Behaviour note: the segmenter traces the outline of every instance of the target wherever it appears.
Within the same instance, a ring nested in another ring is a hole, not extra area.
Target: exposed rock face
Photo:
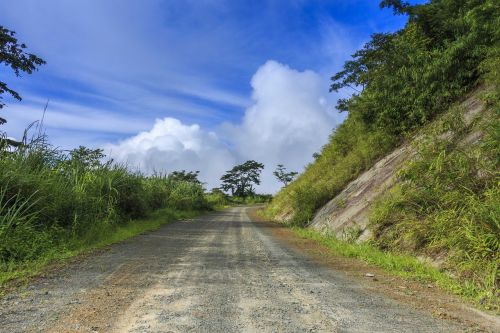
[[[321,232],[332,234],[339,238],[354,239],[358,241],[364,241],[370,238],[371,233],[368,227],[368,214],[371,203],[382,195],[385,191],[393,186],[397,181],[397,173],[404,163],[415,155],[415,150],[409,142],[396,149],[347,185],[343,191],[331,200],[316,213],[309,226]],[[460,104],[464,111],[463,118],[465,124],[469,126],[484,109],[484,104],[477,98],[477,94],[486,89],[480,88]],[[462,139],[460,144],[471,144],[480,138],[481,132],[473,132],[468,136]],[[449,138],[453,137],[454,133],[448,132],[442,135]]]
[[[393,151],[393,152],[379,161],[375,165],[349,184],[343,191],[324,206],[318,211],[310,225],[311,228],[335,234],[338,238],[352,237],[350,236],[359,237],[360,240],[365,240],[370,237],[370,233],[367,228],[368,218],[368,211],[370,204],[382,194],[387,189],[391,187],[395,184],[397,171],[401,166],[404,161],[408,160],[414,153],[410,145],[406,144]]]

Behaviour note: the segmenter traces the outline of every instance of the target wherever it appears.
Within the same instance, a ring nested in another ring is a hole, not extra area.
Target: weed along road
[[[180,221],[166,225],[156,231],[141,235],[53,271],[0,300],[0,332],[22,332],[448,332],[461,331],[461,328],[368,290],[361,283],[351,280],[344,274],[316,262],[272,235],[272,224],[250,221],[247,207],[236,207],[221,212],[209,214],[189,221]]]

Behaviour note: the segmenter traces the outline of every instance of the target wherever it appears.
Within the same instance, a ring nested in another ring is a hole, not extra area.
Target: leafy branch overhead
[[[22,72],[29,74],[32,74],[36,70],[38,66],[45,64],[44,60],[35,55],[25,51],[27,47],[24,43],[19,43],[15,36],[15,32],[7,29],[0,25],[0,63],[11,68],[14,72],[16,76],[20,77]],[[8,93],[14,98],[18,100],[22,99],[19,93],[8,87],[6,83],[0,80],[0,109],[4,107],[3,96],[4,93]],[[0,124],[4,124],[6,120],[0,117]]]

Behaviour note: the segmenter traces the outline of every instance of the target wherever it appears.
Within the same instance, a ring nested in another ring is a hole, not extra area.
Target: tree
[[[384,0],[379,3],[380,8],[392,8],[394,12],[395,15],[400,15],[407,14],[411,8],[412,8],[408,2],[403,2],[400,0]]]
[[[222,182],[221,187],[224,191],[230,191],[232,196],[239,196],[243,197],[254,194],[254,185],[260,185],[260,174],[265,165],[253,160],[249,160],[242,164],[234,167],[221,177]]]
[[[103,149],[92,149],[82,146],[77,147],[79,148],[74,149],[69,152],[70,158],[71,163],[79,167],[83,170],[93,170],[97,169],[106,164],[102,164],[102,160],[107,156],[103,153]],[[109,165],[112,162],[108,162]]]
[[[273,173],[277,179],[281,182],[286,186],[293,180],[298,173],[296,172],[287,172],[285,167],[281,164],[278,164],[276,169]]]
[[[32,74],[36,70],[38,66],[45,64],[45,61],[33,54],[25,52],[27,46],[23,43],[19,43],[15,36],[15,32],[7,29],[0,25],[0,64],[11,67],[17,77],[19,77],[23,71],[28,74]],[[5,82],[0,81],[0,110],[6,105],[2,102],[3,98],[1,94],[8,93],[14,98],[20,101],[22,99],[19,93],[9,88]],[[7,122],[4,118],[0,117],[0,125],[1,125]]]
[[[348,117],[361,120],[368,130],[377,130],[395,137],[400,137],[413,131],[428,122],[475,86],[480,78],[479,65],[490,56],[493,45],[498,44],[499,36],[498,24],[499,8],[495,0],[468,1],[431,0],[424,4],[411,5],[405,0],[384,0],[379,4],[384,8],[391,8],[398,14],[407,16],[408,21],[404,28],[392,33],[378,33],[373,35],[371,39],[362,49],[355,52],[351,60],[346,62],[343,69],[332,77],[331,91],[347,88],[352,89],[356,92],[349,98],[340,99],[337,105],[338,111],[348,111]]]
[[[173,180],[176,181],[184,181],[194,183],[202,186],[202,182],[198,179],[199,172],[201,171],[190,171],[182,170],[180,171],[174,171],[168,175],[168,178]]]

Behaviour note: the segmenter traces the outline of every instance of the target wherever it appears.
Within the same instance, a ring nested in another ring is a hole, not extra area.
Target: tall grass
[[[166,175],[154,175],[148,177],[139,173],[129,171],[125,166],[103,162],[104,156],[100,150],[92,150],[81,147],[68,153],[54,148],[42,136],[13,149],[1,144],[0,157],[0,273],[14,270],[25,263],[38,260],[56,251],[62,252],[77,248],[83,244],[87,246],[113,238],[113,234],[132,220],[145,218],[158,209],[166,209],[172,212],[184,211],[188,212],[204,210],[209,208],[202,186],[198,183],[176,180]]]
[[[423,133],[423,139],[418,141],[418,156],[400,173],[403,181],[376,204],[371,217],[371,228],[375,230],[373,244],[387,255],[394,252],[445,259],[442,268],[450,272],[462,282],[471,284],[482,297],[497,298],[500,285],[500,210],[500,128],[499,123],[500,87],[500,8],[495,1],[456,1],[432,0],[423,5],[393,6],[395,13],[408,15],[408,21],[404,28],[394,33],[373,35],[371,40],[346,63],[343,70],[334,76],[331,88],[335,90],[345,87],[357,87],[360,91],[349,98],[339,100],[338,109],[349,113],[346,121],[337,128],[315,159],[297,179],[277,194],[265,211],[268,217],[277,220],[285,219],[294,226],[306,226],[317,210],[343,190],[348,184],[404,140],[412,140]],[[488,87],[488,93],[483,96],[489,111],[482,114],[482,125],[467,127],[460,121],[459,112],[447,111],[458,101],[479,86]],[[460,141],[474,131],[485,134],[477,144]],[[447,131],[455,132],[452,136],[443,135]]]
[[[400,171],[401,183],[386,193],[373,207],[370,218],[370,227],[374,232],[373,243],[382,249],[402,253],[418,254],[443,260],[441,268],[451,272],[456,278],[474,284],[481,292],[480,297],[489,298],[498,297],[497,293],[500,287],[500,154],[500,108],[494,108],[491,112],[485,113],[475,126],[468,127],[461,121],[460,113],[452,112],[428,129],[415,144],[418,154]],[[465,137],[484,135],[478,143],[463,142]],[[457,135],[453,136],[443,134],[452,130]]]
[[[351,117],[338,127],[330,139],[329,143],[324,146],[320,154],[316,155],[316,160],[307,166],[305,171],[293,182],[286,187],[275,196],[265,212],[269,217],[274,218],[285,215],[289,216],[289,223],[299,226],[304,226],[313,218],[315,211],[343,190],[346,185],[364,171],[372,166],[378,158],[389,152],[401,139],[395,136],[376,130],[371,130],[355,117]]]

